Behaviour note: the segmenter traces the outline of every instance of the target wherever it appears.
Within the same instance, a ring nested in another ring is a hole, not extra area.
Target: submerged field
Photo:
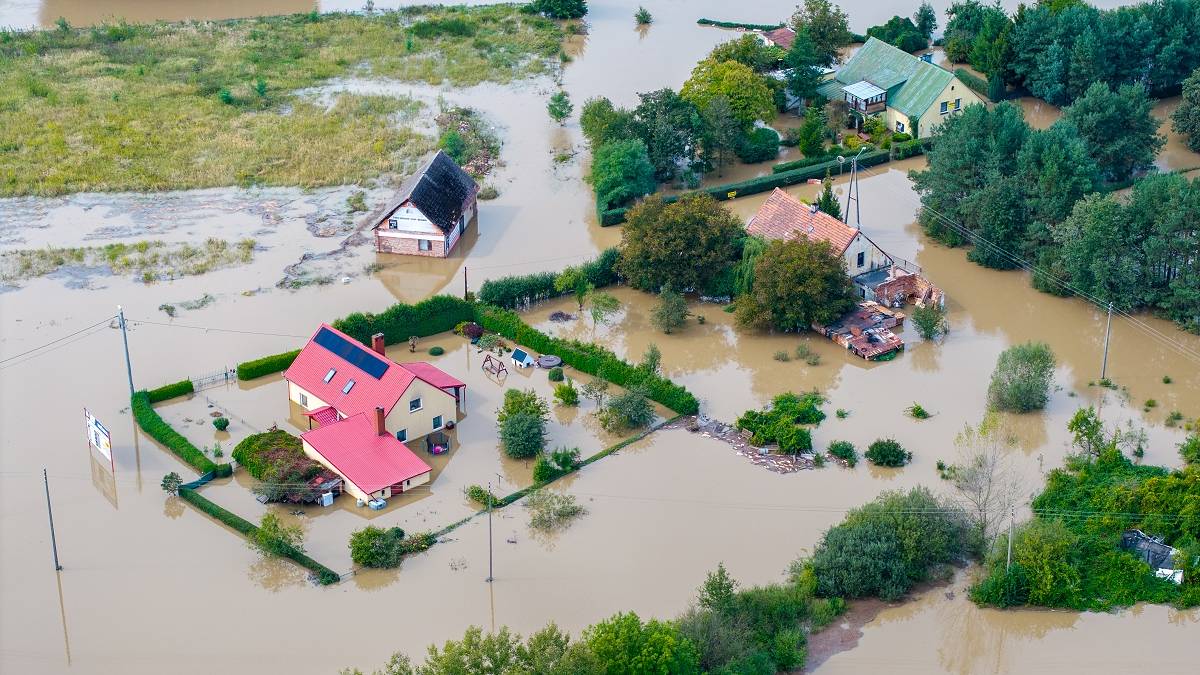
[[[0,196],[53,195],[82,191],[159,190],[247,184],[313,186],[354,183],[387,173],[405,173],[430,145],[417,118],[422,105],[406,98],[341,94],[328,105],[306,99],[296,91],[350,73],[432,84],[474,85],[484,81],[507,82],[557,68],[563,31],[555,22],[520,13],[514,5],[471,8],[418,8],[368,15],[314,13],[231,21],[136,25],[122,23],[77,30],[64,23],[56,30],[0,33],[0,146]]]

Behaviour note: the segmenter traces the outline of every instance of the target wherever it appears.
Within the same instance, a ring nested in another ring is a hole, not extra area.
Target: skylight
[[[323,381],[328,384],[332,379],[336,373],[336,368],[330,368],[326,375],[325,374]]]
[[[342,390],[343,394],[348,394],[354,386],[355,382],[352,378],[347,383]]]

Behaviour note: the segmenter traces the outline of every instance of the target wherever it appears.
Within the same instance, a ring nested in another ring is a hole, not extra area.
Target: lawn
[[[51,195],[82,191],[157,190],[255,184],[309,187],[357,182],[390,172],[404,172],[433,142],[408,124],[422,110],[419,102],[393,97],[340,94],[329,107],[296,93],[339,76],[378,77],[440,85],[470,86],[485,81],[505,82],[550,71],[557,66],[563,32],[555,22],[520,13],[514,5],[467,8],[414,8],[368,15],[316,13],[218,22],[111,24],[83,30],[64,26],[44,31],[0,32],[0,196]]]

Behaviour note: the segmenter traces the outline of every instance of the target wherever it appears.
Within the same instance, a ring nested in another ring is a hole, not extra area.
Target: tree
[[[405,533],[400,527],[382,528],[369,525],[352,533],[349,543],[352,560],[355,564],[375,568],[392,568],[398,566],[404,554],[403,540]]]
[[[547,438],[543,421],[527,412],[518,412],[511,415],[500,424],[500,440],[506,455],[514,459],[524,459],[536,457],[544,450]]]
[[[650,12],[644,7],[639,5],[638,9],[635,13],[635,21],[639,26],[648,25],[653,22],[653,18]]]
[[[754,282],[755,267],[761,254],[766,250],[767,241],[761,237],[753,236],[748,236],[743,242],[741,258],[735,265],[733,269],[733,291],[735,296],[744,295],[752,290]]]
[[[522,390],[510,388],[505,391],[502,407],[497,410],[497,422],[502,423],[509,417],[515,414],[523,412],[531,415],[543,421],[549,420],[549,409],[546,403],[533,389]]]
[[[697,108],[667,87],[651,92],[638,94],[640,102],[633,112],[632,131],[646,144],[648,156],[655,170],[655,177],[659,182],[671,180],[681,163],[690,163],[698,149],[702,122]]]
[[[778,156],[780,141],[780,137],[774,129],[762,127],[756,127],[749,133],[741,136],[736,146],[735,151],[739,158],[746,163],[756,163],[775,160]]]
[[[1056,361],[1053,353],[1047,343],[1029,342],[1009,347],[999,357],[988,390],[989,406],[994,410],[1024,413],[1043,408],[1048,400]]]
[[[1109,179],[1115,181],[1127,180],[1133,172],[1151,166],[1166,140],[1156,133],[1160,123],[1152,114],[1153,103],[1147,95],[1145,87],[1140,84],[1122,85],[1115,91],[1104,82],[1096,82],[1087,88],[1083,95],[1063,111],[1063,119],[1075,126],[1101,171]]]
[[[755,34],[747,33],[736,39],[724,42],[718,45],[709,53],[708,58],[718,62],[734,61],[747,66],[759,73],[766,73],[775,69],[783,57],[783,52],[779,47],[768,45]]]
[[[941,306],[934,304],[926,304],[916,308],[912,313],[912,320],[922,338],[929,340],[934,339],[945,332],[946,328],[945,312]]]
[[[652,323],[665,334],[670,334],[683,327],[686,323],[688,308],[684,297],[672,289],[669,282],[663,286],[658,303],[653,311],[651,318]]]
[[[600,210],[624,205],[639,197],[654,192],[657,187],[653,166],[650,162],[645,144],[639,139],[608,141],[594,151],[591,180]]]
[[[1200,69],[1196,69],[1183,83],[1181,102],[1171,116],[1173,128],[1175,132],[1185,137],[1188,147],[1195,152],[1200,152]]]
[[[815,242],[803,238],[785,241],[772,240],[756,262],[752,290],[738,299],[736,315],[740,325],[787,331],[807,331],[813,323],[828,324],[853,307],[855,295],[842,257],[834,253],[826,241]]]
[[[547,110],[550,117],[556,122],[563,126],[569,117],[574,108],[566,91],[560,90],[551,96],[547,105]]]
[[[807,157],[819,156],[824,154],[825,122],[821,108],[813,106],[808,108],[805,113],[804,122],[798,132],[798,149]]]
[[[609,385],[608,381],[598,377],[595,377],[582,387],[581,392],[584,397],[595,402],[597,408],[603,408],[606,401],[609,395]]]
[[[728,573],[722,562],[719,562],[717,569],[707,574],[704,584],[699,589],[697,602],[703,608],[718,612],[725,611],[732,607],[738,583]]]
[[[804,5],[797,8],[791,19],[791,27],[798,34],[806,30],[810,36],[820,61],[819,65],[828,68],[841,61],[840,49],[850,44],[851,36],[848,25],[848,17],[839,7],[828,0],[805,0]]]
[[[809,102],[817,97],[817,88],[821,81],[825,60],[819,53],[807,29],[797,32],[793,42],[785,57],[787,91],[796,97]]]
[[[588,11],[586,0],[534,0],[527,6],[534,12],[554,19],[578,19],[586,15]]]
[[[994,417],[988,417],[976,428],[967,425],[954,441],[960,453],[960,463],[956,465],[952,480],[958,501],[974,524],[978,550],[984,553],[988,551],[999,533],[999,526],[1014,508],[1021,493],[1021,479],[1009,460],[1008,447]]]
[[[617,615],[593,625],[584,630],[582,640],[603,666],[596,672],[600,675],[637,675],[643,673],[658,673],[664,675],[689,675],[699,672],[697,647],[680,633],[677,627],[670,623],[653,620],[643,623],[635,613],[630,612]]]
[[[584,136],[593,148],[597,148],[609,141],[627,138],[632,132],[633,114],[622,108],[615,107],[610,100],[604,97],[595,97],[589,99],[585,102],[580,115],[580,125]]]
[[[283,556],[293,551],[303,551],[303,541],[304,535],[302,527],[298,525],[287,526],[283,524],[275,513],[269,512],[263,515],[258,527],[249,540],[251,547],[257,550],[264,556]]]
[[[570,290],[575,296],[579,311],[582,312],[588,295],[595,289],[589,281],[585,270],[580,266],[567,266],[555,277],[554,286],[555,291],[562,293]]]
[[[1102,302],[1111,302],[1121,309],[1131,309],[1136,305],[1144,287],[1142,279],[1145,273],[1145,259],[1135,229],[1131,209],[1110,195],[1093,194],[1077,202],[1071,216],[1053,230],[1053,237],[1059,248],[1058,254],[1061,267],[1072,286]]]
[[[932,39],[933,33],[938,26],[938,19],[935,11],[928,1],[924,0],[914,14],[913,19],[917,29],[927,40]]]
[[[1025,198],[1018,177],[993,173],[986,178],[983,187],[968,198],[963,206],[968,212],[975,214],[972,225],[978,237],[974,246],[968,254],[968,259],[981,265],[995,269],[1012,269],[1019,266],[1011,252],[1020,250],[1024,244],[1027,219]]]
[[[622,234],[621,255],[616,269],[633,287],[648,291],[658,291],[666,285],[684,291],[703,291],[731,267],[738,254],[738,243],[744,235],[744,230],[739,220],[707,193],[684,194],[677,202],[666,204],[660,199],[653,198],[644,200],[628,211]]]
[[[922,50],[927,49],[929,45],[929,38],[907,17],[894,16],[884,24],[871,27],[867,30],[867,35],[891,44],[904,51],[911,53]]]
[[[650,343],[644,353],[641,361],[638,367],[647,372],[656,375],[660,373],[662,356],[661,351],[655,343]]]
[[[764,76],[756,73],[749,67],[735,61],[718,62],[709,60],[699,62],[681,89],[680,96],[699,109],[704,109],[714,98],[723,97],[728,101],[734,117],[748,130],[757,121],[770,121],[775,117],[776,111],[773,93]]]
[[[605,292],[596,292],[594,291],[590,293],[590,306],[589,311],[594,324],[598,325],[606,323],[608,318],[620,309],[620,303],[615,296]]]
[[[607,431],[617,431],[623,429],[637,429],[648,425],[654,420],[655,414],[652,405],[646,394],[645,390],[638,386],[634,386],[621,393],[612,396],[602,410],[598,413],[601,424]]]
[[[870,444],[864,456],[874,464],[879,466],[898,467],[903,466],[911,460],[912,453],[904,449],[902,445],[893,439],[879,439]]]
[[[825,131],[830,140],[837,143],[839,134],[847,127],[849,116],[849,104],[843,99],[834,99],[827,102],[823,109],[823,116],[825,124]]]
[[[1097,459],[1105,445],[1103,431],[1103,424],[1094,408],[1090,406],[1076,411],[1068,423],[1067,428],[1072,434],[1072,444],[1088,459]]]
[[[175,472],[170,472],[164,476],[161,482],[161,487],[169,496],[177,496],[179,489],[182,484],[182,480],[179,474]]]
[[[733,161],[738,142],[744,132],[742,124],[734,115],[728,100],[721,95],[709,101],[702,113],[705,131],[702,140],[705,158],[715,169],[719,176],[723,176],[723,169]]]
[[[818,201],[818,206],[819,210],[830,215],[840,221],[842,217],[841,208],[839,202],[833,191],[833,185],[830,172],[828,169],[826,175],[822,183],[822,191]]]

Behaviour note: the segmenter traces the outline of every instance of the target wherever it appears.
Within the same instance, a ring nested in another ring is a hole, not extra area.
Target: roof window
[[[336,373],[336,368],[330,368],[326,375],[324,376],[323,381],[328,384],[332,379]]]
[[[355,380],[350,379],[344,387],[343,386],[342,393],[347,395],[351,390],[355,384]]]

